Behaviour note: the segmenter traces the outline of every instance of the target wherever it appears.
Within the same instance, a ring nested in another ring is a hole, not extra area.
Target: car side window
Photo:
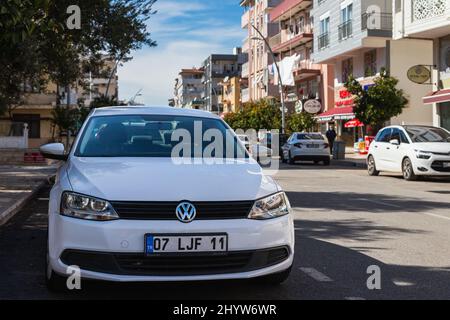
[[[394,128],[392,131],[391,137],[390,137],[389,141],[394,139],[398,141],[399,143],[401,142],[400,131],[398,128]]]
[[[388,128],[381,131],[377,137],[376,142],[389,142],[390,140],[392,129],[390,128]]]
[[[405,144],[409,144],[409,142],[406,134],[403,130],[399,130],[400,132],[400,142]]]

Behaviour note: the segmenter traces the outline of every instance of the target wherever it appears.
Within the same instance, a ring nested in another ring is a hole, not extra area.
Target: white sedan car
[[[265,176],[257,162],[251,158],[236,136],[223,120],[213,114],[201,111],[163,107],[110,107],[96,110],[88,117],[70,151],[65,154],[63,144],[52,144],[41,147],[41,151],[46,157],[65,161],[58,171],[56,182],[50,193],[46,281],[50,289],[64,288],[64,279],[72,265],[80,268],[82,278],[126,282],[165,281],[187,281],[260,278],[273,283],[280,283],[287,279],[293,262],[294,250],[294,228],[289,201],[279,185],[270,176]],[[232,151],[210,147],[213,139],[223,148],[230,147]]]
[[[418,176],[450,176],[450,133],[446,130],[442,128],[427,126],[408,125],[404,126],[391,126],[380,130],[370,147],[367,162],[369,175],[374,176],[379,175],[381,171],[402,173],[405,180],[416,180]]]
[[[297,161],[312,161],[315,163],[323,162],[326,166],[330,165],[330,156],[329,145],[321,133],[293,133],[291,136],[282,148],[282,161],[293,165]]]

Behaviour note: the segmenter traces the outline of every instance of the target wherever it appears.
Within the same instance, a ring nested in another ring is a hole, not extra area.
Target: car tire
[[[281,162],[283,163],[287,163],[287,161],[284,155],[284,152],[281,152]]]
[[[267,285],[279,285],[286,281],[289,277],[291,272],[292,267],[291,267],[286,270],[278,273],[272,274],[258,278],[258,282]]]
[[[49,259],[48,246],[47,244],[47,249],[45,261],[45,273],[44,271],[45,283],[47,288],[50,292],[57,293],[62,293],[67,291],[66,278],[57,274],[53,271],[49,265]]]
[[[409,158],[405,158],[402,163],[402,168],[403,178],[408,181],[416,181],[418,178],[414,171],[411,160]]]
[[[374,157],[371,154],[368,158],[367,163],[368,168],[368,172],[369,176],[378,176],[380,173],[381,172],[376,169],[376,165]]]
[[[294,165],[295,163],[294,159],[292,157],[290,151],[289,153],[288,162],[290,165]]]

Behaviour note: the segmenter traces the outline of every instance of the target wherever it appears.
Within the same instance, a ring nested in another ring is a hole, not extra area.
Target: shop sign
[[[312,99],[307,101],[303,104],[303,108],[306,112],[311,114],[315,114],[319,113],[322,109],[322,107],[321,103],[317,100]]]
[[[295,104],[295,112],[297,113],[301,113],[303,110],[303,104],[301,100],[298,100]]]
[[[430,69],[423,65],[418,65],[411,67],[407,72],[407,76],[409,80],[415,83],[419,84],[423,84],[428,82],[431,78],[431,73]]]

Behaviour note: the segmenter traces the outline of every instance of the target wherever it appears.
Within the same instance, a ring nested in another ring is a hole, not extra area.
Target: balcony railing
[[[247,78],[249,74],[249,63],[247,62],[248,63],[244,63],[242,66],[241,76],[244,78]]]
[[[339,41],[346,39],[352,35],[352,20],[349,20],[339,25],[338,27]]]
[[[449,2],[445,0],[412,0],[412,20],[414,21],[427,19],[435,17],[444,15]]]
[[[329,36],[328,32],[323,34],[322,34],[318,36],[318,46],[319,50],[323,49],[329,46]]]
[[[392,14],[390,13],[364,13],[363,15],[362,13],[361,24],[361,28],[363,31],[366,30],[378,30],[391,31],[392,29]]]
[[[249,93],[249,89],[247,88],[241,90],[241,101],[244,102],[248,102],[250,99]]]

